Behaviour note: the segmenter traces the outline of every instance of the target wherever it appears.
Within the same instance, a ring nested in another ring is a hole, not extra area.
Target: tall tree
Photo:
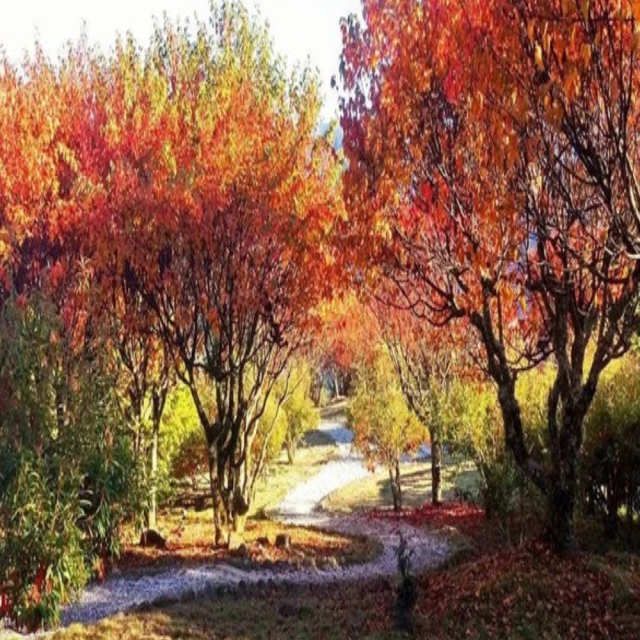
[[[549,0],[412,2],[364,0],[363,23],[354,16],[343,22],[344,51],[342,60],[344,145],[349,164],[345,187],[351,225],[345,228],[345,244],[352,264],[362,258],[396,286],[414,312],[438,327],[453,321],[473,327],[484,349],[483,366],[497,385],[507,444],[520,467],[547,498],[549,529],[557,549],[566,549],[572,542],[578,466],[585,418],[604,367],[627,350],[636,320],[637,291],[640,280],[637,162],[639,153],[638,138],[638,2]],[[518,374],[552,357],[557,374],[548,396],[547,455],[540,455],[531,447],[515,391]],[[588,344],[594,343],[594,358],[587,358]]]
[[[189,387],[206,436],[217,544],[227,543],[230,527],[241,527],[250,499],[246,477],[252,448],[265,407],[290,358],[306,340],[314,319],[311,309],[331,290],[335,261],[327,240],[342,206],[338,186],[340,165],[328,138],[317,137],[316,127],[320,105],[318,81],[308,70],[288,75],[283,61],[275,57],[266,29],[253,22],[240,3],[225,3],[212,11],[210,25],[198,25],[196,35],[168,23],[158,30],[147,56],[141,56],[133,43],[121,44],[108,68],[101,99],[106,106],[101,155],[110,159],[110,168],[102,178],[105,197],[100,207],[101,251],[108,260],[115,259],[156,320],[162,340],[170,347],[180,380]],[[207,397],[213,385],[214,397]]]

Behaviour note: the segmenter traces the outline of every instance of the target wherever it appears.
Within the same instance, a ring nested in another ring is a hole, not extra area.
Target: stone
[[[275,540],[275,546],[282,549],[289,550],[291,547],[291,539],[289,534],[280,533],[282,534],[278,534]]]
[[[326,558],[325,564],[327,568],[334,570],[338,570],[340,569],[340,565],[338,561],[335,556],[330,556]]]
[[[139,542],[140,546],[147,548],[154,548],[162,550],[166,548],[166,541],[164,537],[158,532],[154,530],[147,530],[142,533]]]
[[[270,545],[270,541],[268,537],[264,536],[262,537],[257,538],[256,543],[257,544],[263,547],[269,547]]]

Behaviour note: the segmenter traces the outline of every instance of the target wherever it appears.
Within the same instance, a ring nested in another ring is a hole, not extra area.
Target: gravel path
[[[321,584],[336,581],[350,581],[395,574],[396,570],[395,550],[400,532],[405,536],[413,553],[413,565],[416,570],[422,570],[436,566],[445,560],[449,552],[448,546],[444,541],[406,524],[374,520],[359,516],[332,516],[317,512],[320,502],[333,491],[364,478],[368,472],[360,457],[352,452],[353,433],[340,421],[323,421],[319,428],[334,440],[339,450],[339,458],[325,465],[319,473],[290,492],[279,507],[279,517],[283,522],[314,526],[339,533],[374,537],[382,543],[384,552],[375,560],[366,564],[320,571],[312,568],[298,571],[243,570],[224,564],[212,563],[193,568],[168,570],[144,576],[111,576],[102,584],[91,584],[82,594],[80,602],[65,609],[62,616],[63,626],[76,622],[92,623],[121,611],[126,611],[148,603],[170,602],[182,597],[189,598],[204,594],[216,594],[222,588],[242,588],[252,585],[275,584]]]

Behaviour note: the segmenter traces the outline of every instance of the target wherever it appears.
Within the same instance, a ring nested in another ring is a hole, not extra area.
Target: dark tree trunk
[[[574,545],[574,524],[573,520],[576,498],[575,487],[565,486],[558,484],[552,487],[548,499],[548,535],[551,543],[556,551],[561,554],[570,551]]]
[[[442,500],[441,475],[442,459],[442,445],[439,437],[431,433],[431,464],[432,486],[432,504],[437,505],[441,504]]]
[[[213,513],[215,533],[215,546],[220,547],[228,545],[229,541],[229,511],[225,502],[223,492],[223,478],[218,465],[218,457],[215,443],[209,445],[208,451],[209,455],[209,476]]]
[[[394,511],[399,512],[402,508],[402,495],[401,478],[399,461],[396,461],[395,464],[389,467],[389,475],[392,494]]]

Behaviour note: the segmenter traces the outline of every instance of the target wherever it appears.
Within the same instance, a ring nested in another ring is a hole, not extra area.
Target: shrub
[[[467,500],[479,501],[488,517],[495,519],[499,524],[507,540],[511,541],[516,533],[513,529],[513,515],[518,514],[519,535],[523,533],[529,519],[537,516],[537,496],[535,490],[516,466],[511,454],[504,444],[502,417],[493,389],[487,384],[477,381],[459,379],[452,386],[448,404],[444,411],[445,439],[451,452],[461,454],[474,460],[480,479],[479,492],[475,495],[468,494],[461,496]],[[525,418],[533,422],[538,417],[538,392],[533,374],[521,388]]]
[[[354,446],[364,455],[366,463],[373,469],[378,464],[384,465],[389,473],[395,511],[402,508],[401,457],[415,451],[426,438],[426,430],[408,406],[399,384],[393,364],[386,350],[380,348],[374,361],[369,365],[362,365],[359,369],[348,411],[348,421],[355,434]]]
[[[640,510],[640,357],[635,353],[627,356],[604,375],[586,421],[586,437],[582,463],[582,483],[587,512],[601,519],[607,535],[614,538],[618,533],[621,519],[626,517],[629,532],[633,531],[634,522]]]
[[[32,630],[57,623],[60,608],[85,582],[90,567],[97,566],[102,575],[113,554],[117,552],[120,524],[136,510],[135,468],[124,426],[120,418],[113,385],[98,354],[106,351],[78,352],[64,335],[51,306],[37,298],[30,301],[8,302],[0,317],[0,510],[0,583],[5,591],[3,612],[15,625]]]
[[[15,461],[16,471],[4,490],[0,505],[1,526],[3,533],[0,539],[0,581],[4,602],[3,613],[19,626],[33,632],[43,626],[51,626],[59,621],[60,607],[82,587],[86,580],[82,534],[76,523],[83,513],[78,496],[81,480],[80,475],[72,470],[68,471],[55,460],[46,460],[26,450]]]
[[[304,371],[295,368],[290,381],[291,392],[282,407],[286,422],[285,446],[286,446],[289,463],[293,464],[299,442],[307,432],[317,427],[320,420],[320,414],[313,401],[310,394],[312,379],[308,371]]]

